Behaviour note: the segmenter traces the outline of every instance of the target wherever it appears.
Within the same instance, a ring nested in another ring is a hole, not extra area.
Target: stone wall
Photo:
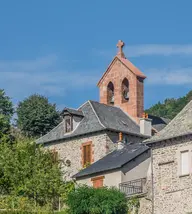
[[[110,152],[117,148],[118,133],[112,132],[103,133],[105,132],[102,133],[98,133],[92,134],[85,136],[79,137],[72,139],[67,139],[63,141],[46,144],[46,148],[50,149],[54,149],[58,152],[59,160],[63,160],[64,164],[66,160],[70,160],[71,164],[70,166],[65,166],[63,163],[63,171],[67,172],[63,175],[68,179],[79,171],[83,167],[82,164],[82,144],[88,142],[92,142],[92,163],[100,159]],[[126,136],[129,142],[141,142],[141,138],[127,135],[128,136]]]
[[[192,137],[184,137],[170,140],[165,142],[156,143],[156,145],[152,146],[153,163],[154,185],[154,214],[161,214],[163,213],[168,214],[181,214],[188,213],[192,212],[192,176],[191,172],[187,175],[181,177],[180,170],[180,152],[182,151],[189,150],[190,154],[190,158],[189,162],[192,163]]]
[[[70,160],[71,164],[70,166],[64,166],[63,164],[63,170],[65,171],[65,175],[64,176],[68,179],[76,173],[81,169],[83,168],[82,163],[82,156],[81,145],[84,143],[88,142],[92,142],[92,162],[94,162],[106,155],[107,150],[106,148],[107,134],[105,133],[96,133],[98,134],[90,135],[86,136],[67,140],[65,140],[62,142],[57,142],[50,144],[46,145],[47,148],[53,150],[51,149],[55,149],[58,153],[59,159],[65,162],[66,160]]]

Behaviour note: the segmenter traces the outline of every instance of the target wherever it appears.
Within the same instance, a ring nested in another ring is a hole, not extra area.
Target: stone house
[[[155,136],[150,139],[145,141],[147,146],[151,147],[151,165],[152,181],[151,185],[152,195],[152,213],[157,214],[163,214],[161,213],[170,214],[183,214],[192,213],[192,101],[164,128],[164,129]]]
[[[123,142],[118,142],[118,148],[101,159],[97,161],[90,166],[79,172],[73,176],[79,184],[85,184],[91,186],[97,187],[108,186],[114,186],[118,188],[127,194],[127,196],[135,194],[146,193],[146,190],[142,189],[145,185],[147,176],[147,172],[149,171],[150,159],[150,149],[145,144],[141,143],[127,144],[126,146]],[[132,188],[131,184],[136,186],[137,184],[137,188]]]
[[[37,140],[37,144],[43,144],[45,148],[52,150],[58,153],[58,157],[63,161],[63,169],[65,172],[65,179],[71,179],[84,167],[91,164],[86,170],[95,170],[96,181],[100,173],[98,165],[103,161],[106,162],[105,167],[110,166],[110,161],[119,163],[118,167],[111,166],[111,172],[103,168],[102,175],[106,177],[102,181],[94,182],[93,173],[91,176],[92,182],[88,181],[90,185],[101,185],[115,186],[119,187],[124,185],[120,183],[129,182],[146,177],[150,162],[149,157],[150,152],[148,148],[140,143],[148,138],[152,135],[155,135],[166,126],[169,121],[163,118],[153,116],[144,114],[144,79],[147,77],[125,57],[123,51],[123,42],[119,40],[118,45],[118,52],[99,81],[98,85],[100,93],[100,102],[92,101],[87,101],[77,109],[65,108],[62,113],[63,121],[56,127],[48,133]],[[109,182],[112,170],[117,176],[116,183]],[[124,147],[120,150],[117,149],[120,143]],[[96,171],[94,163],[98,167]],[[122,137],[118,138],[120,134]],[[83,179],[77,179],[82,181]]]
[[[124,141],[127,142],[138,143],[147,138],[147,136],[140,134],[140,129],[138,124],[134,121],[118,107],[110,106],[93,101],[87,101],[77,110],[70,109],[66,108],[63,112],[64,118],[62,122],[50,132],[44,136],[38,139],[37,143],[43,142],[45,147],[58,152],[59,158],[67,163],[65,170],[67,172],[66,177],[70,178],[70,177],[76,173],[86,165],[88,165],[100,159],[112,151],[117,147],[118,136],[121,131],[124,135]],[[70,126],[67,127],[69,122]]]

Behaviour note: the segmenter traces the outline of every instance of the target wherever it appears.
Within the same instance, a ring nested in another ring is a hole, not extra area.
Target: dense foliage
[[[0,89],[0,138],[1,138],[6,134],[9,132],[10,128],[10,121],[12,116],[14,112],[13,105],[9,97],[6,95],[4,90]]]
[[[167,99],[162,103],[160,103],[160,102],[156,104],[150,108],[146,110],[146,112],[153,115],[162,117],[172,119],[183,109],[188,102],[192,100],[192,91],[191,91],[185,96],[177,99],[171,98],[173,99]]]
[[[60,163],[55,157],[53,153],[38,146],[34,143],[27,140],[16,142],[14,144],[4,143],[0,144],[0,206],[3,199],[6,203],[3,205],[9,207],[9,196],[12,200],[11,207],[14,200],[14,207],[17,208],[20,203],[26,204],[31,206],[32,203],[36,207],[40,206],[45,206],[50,205],[53,209],[56,203],[58,203],[58,199],[63,193],[65,189],[65,185],[60,168]]]
[[[114,188],[107,188],[107,187],[95,189],[92,187],[85,186],[81,186],[76,189],[76,190],[69,193],[67,203],[69,207],[69,213],[74,214],[104,214],[102,213],[109,214],[127,214],[128,209],[127,206],[127,200],[124,194],[122,193],[118,190]]]
[[[17,110],[18,119],[17,121],[17,125],[26,136],[34,137],[38,137],[43,135],[45,134],[55,127],[60,121],[60,117],[55,105],[49,103],[47,98],[43,96],[39,95],[31,95],[31,96],[19,103]]]

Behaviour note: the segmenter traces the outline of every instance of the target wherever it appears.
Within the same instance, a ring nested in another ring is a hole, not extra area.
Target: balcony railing
[[[146,178],[142,178],[140,179],[134,180],[122,183],[119,184],[119,187],[120,191],[125,193],[127,197],[128,196],[131,196],[137,194],[141,194],[146,192],[145,190]]]

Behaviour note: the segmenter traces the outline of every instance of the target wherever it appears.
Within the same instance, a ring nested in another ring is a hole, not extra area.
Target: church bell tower
[[[98,85],[100,92],[100,102],[105,104],[119,107],[137,121],[142,117],[144,110],[144,79],[147,77],[128,60],[125,56],[123,51],[124,43],[123,41],[119,40],[117,44],[118,51],[117,54],[112,61],[98,83]]]

